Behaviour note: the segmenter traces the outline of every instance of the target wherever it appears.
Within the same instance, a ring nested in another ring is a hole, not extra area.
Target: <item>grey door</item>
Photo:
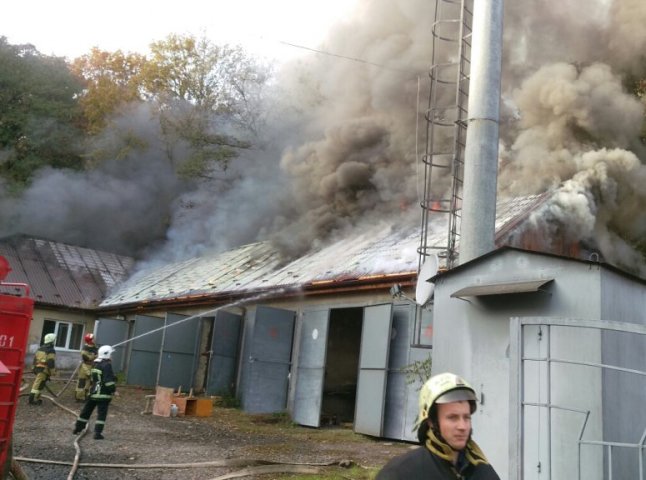
[[[296,377],[295,396],[293,412],[293,420],[301,425],[319,427],[324,383],[329,322],[329,309],[311,311],[304,311],[300,335],[298,362]]]
[[[156,385],[157,379],[163,332],[162,328],[166,322],[161,318],[141,315],[137,315],[135,318],[131,351],[127,375],[127,383],[133,385],[138,385],[152,387]]]
[[[242,320],[242,316],[228,312],[222,311],[218,311],[214,321],[213,332],[211,344],[211,355],[208,367],[206,390],[209,395],[231,395],[235,394],[236,371],[238,360],[239,344]]]
[[[249,368],[243,400],[243,410],[249,413],[272,413],[285,411],[286,406],[294,326],[295,312],[268,307],[257,307],[248,358]]]
[[[424,352],[413,352],[410,347],[412,338],[412,329],[415,317],[415,305],[394,305],[393,310],[393,315],[390,339],[386,391],[386,399],[384,415],[383,432],[382,436],[391,439],[416,441],[417,436],[411,432],[416,419],[414,417],[417,412],[418,394],[417,390],[420,384],[408,384],[404,368],[414,361],[418,359],[419,354]]]
[[[366,307],[364,311],[357,391],[357,396],[354,426],[355,432],[378,437],[382,436],[389,350],[391,336],[392,308],[391,304]]]
[[[108,318],[99,318],[95,323],[95,336],[97,345],[109,345],[114,346],[127,340],[128,336],[128,324],[125,320],[121,320]],[[115,374],[124,370],[125,350],[125,345],[115,346],[115,350],[112,356],[112,364]]]
[[[198,348],[201,321],[201,317],[192,317],[167,312],[165,333],[163,337],[163,349],[161,357],[161,366],[159,372],[158,385],[176,389],[182,386],[183,392],[193,387],[193,379],[196,367],[196,352]]]

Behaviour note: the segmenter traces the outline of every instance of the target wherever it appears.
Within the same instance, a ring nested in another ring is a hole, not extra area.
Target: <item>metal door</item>
[[[97,345],[117,345],[112,355],[112,362],[113,370],[117,373],[123,371],[124,366],[126,346],[118,344],[127,340],[129,327],[127,321],[108,318],[99,318],[95,323],[95,329],[94,333],[96,339]]]
[[[133,338],[127,374],[127,384],[151,387],[156,386],[163,333],[164,330],[159,328],[164,326],[165,322],[162,318],[140,315],[136,315],[133,330]],[[152,333],[147,333],[157,329],[159,330]]]
[[[646,348],[646,326],[631,323],[563,318],[530,317],[510,319],[510,454],[509,477],[521,480],[546,480],[566,478],[591,480],[646,479],[643,454],[646,438],[646,422],[643,412],[643,400],[646,389],[646,371],[642,365]]]
[[[195,354],[198,349],[201,317],[195,316],[191,317],[167,312],[165,324],[165,333],[163,337],[163,346],[158,381],[158,385],[176,389],[182,386],[184,391],[192,388],[197,359]]]
[[[218,311],[214,320],[213,332],[211,345],[206,388],[207,393],[211,395],[233,395],[235,391],[235,386],[241,328],[242,316],[224,311]]]
[[[294,322],[295,312],[268,307],[258,306],[256,312],[248,360],[249,368],[243,400],[243,410],[249,413],[272,413],[284,411],[286,407],[293,337]]]
[[[302,425],[314,427],[319,427],[324,383],[330,310],[304,311],[301,328],[293,414],[293,420]]]
[[[419,351],[413,353],[410,346],[412,338],[412,327],[415,316],[415,305],[394,305],[389,349],[388,366],[383,429],[383,437],[391,439],[416,441],[417,437],[412,431],[415,421],[410,412],[417,413],[418,393],[419,384],[408,384],[404,368],[408,365],[418,359]],[[409,407],[411,403],[415,405],[411,411]]]
[[[387,378],[387,372],[391,334],[392,314],[392,304],[365,307],[364,314],[362,332],[354,428],[354,432],[381,437],[383,432],[384,407]]]

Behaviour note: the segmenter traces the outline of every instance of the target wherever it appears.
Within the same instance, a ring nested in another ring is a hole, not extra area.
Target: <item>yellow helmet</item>
[[[464,401],[469,401],[471,404],[471,413],[475,412],[477,398],[475,391],[463,378],[451,373],[442,373],[432,377],[425,383],[421,389],[419,397],[419,415],[415,427],[416,431],[422,423],[430,416],[432,407],[436,404],[440,404]]]

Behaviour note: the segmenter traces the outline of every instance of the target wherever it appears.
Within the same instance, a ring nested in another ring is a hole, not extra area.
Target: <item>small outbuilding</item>
[[[478,391],[481,401],[473,421],[476,438],[503,479],[573,478],[600,479],[609,478],[642,479],[646,421],[643,408],[646,388],[646,283],[641,279],[593,259],[583,260],[504,247],[429,279],[434,283],[434,334],[433,367],[435,372],[449,370],[465,376]]]

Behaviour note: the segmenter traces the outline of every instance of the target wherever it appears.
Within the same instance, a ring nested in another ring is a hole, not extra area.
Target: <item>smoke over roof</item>
[[[150,148],[87,174],[44,171],[20,201],[2,206],[3,233],[21,232],[162,261],[197,255],[204,250],[222,250],[258,240],[272,239],[289,256],[302,254],[355,229],[382,221],[415,222],[419,216],[419,154],[424,151],[423,127],[432,39],[433,2],[418,0],[367,0],[359,3],[355,20],[336,27],[318,49],[335,55],[310,53],[281,68],[263,107],[267,125],[254,149],[244,151],[217,184],[181,181],[161,159],[163,147],[153,126],[131,113],[122,123],[146,137]],[[523,195],[560,188],[554,200],[532,221],[549,226],[555,219],[570,225],[573,238],[595,238],[606,260],[643,264],[643,255],[635,247],[646,232],[646,219],[640,209],[645,203],[644,152],[639,136],[645,105],[626,90],[626,77],[644,73],[646,44],[646,13],[641,0],[546,2],[519,0],[506,3],[504,27],[503,104],[499,189],[501,196]]]

